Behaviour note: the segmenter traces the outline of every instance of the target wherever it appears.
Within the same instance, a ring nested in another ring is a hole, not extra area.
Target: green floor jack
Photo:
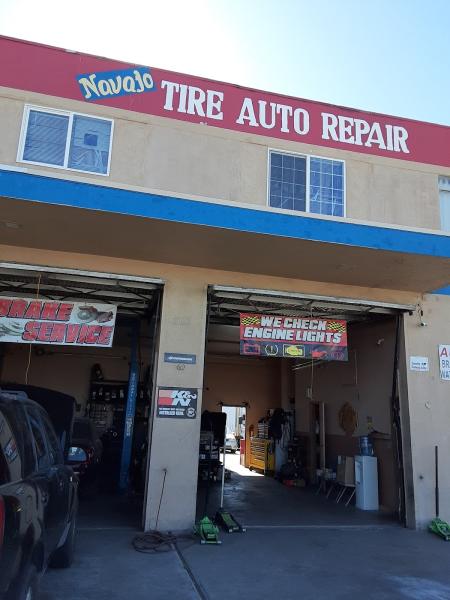
[[[246,531],[238,522],[229,511],[224,510],[224,489],[225,479],[226,447],[225,441],[226,439],[226,427],[225,429],[223,455],[222,479],[221,486],[221,498],[220,507],[217,512],[214,520],[216,524],[220,525],[226,532],[230,533],[239,532],[241,533]]]
[[[200,538],[200,544],[221,544],[221,542],[218,538],[219,528],[213,523],[209,517],[205,516],[197,523],[195,528],[195,532]]]
[[[436,516],[431,522],[429,526],[429,531],[441,537],[446,541],[450,541],[450,525],[444,521],[439,518],[439,490],[438,467],[438,448],[439,447],[435,446],[435,494]]]

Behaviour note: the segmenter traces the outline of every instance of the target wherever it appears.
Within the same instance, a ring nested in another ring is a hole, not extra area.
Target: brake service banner
[[[308,358],[312,359],[344,361],[348,361],[347,336],[347,324],[345,320],[325,319],[312,317],[308,318],[258,314],[240,313],[240,354],[248,356],[259,356],[281,358]]]
[[[117,314],[117,306],[110,304],[58,301],[43,299],[11,297],[0,297],[0,342],[24,343],[100,347],[112,347],[114,330]]]

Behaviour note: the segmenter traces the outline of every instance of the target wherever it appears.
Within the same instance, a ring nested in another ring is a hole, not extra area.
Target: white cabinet
[[[378,487],[377,458],[372,456],[355,456],[355,474],[356,496],[356,507],[363,510],[379,510]]]

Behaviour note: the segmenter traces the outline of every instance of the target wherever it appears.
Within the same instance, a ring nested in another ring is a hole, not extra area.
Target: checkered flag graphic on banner
[[[260,325],[261,321],[260,317],[258,316],[241,316],[241,324],[244,325]]]
[[[343,333],[345,333],[346,329],[345,325],[341,323],[333,321],[329,321],[327,325],[327,329],[331,331]]]

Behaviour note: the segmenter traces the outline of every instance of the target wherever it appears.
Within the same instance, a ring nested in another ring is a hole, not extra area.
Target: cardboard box
[[[354,457],[343,456],[339,456],[338,459],[336,481],[339,483],[346,485],[355,485],[355,476]]]

